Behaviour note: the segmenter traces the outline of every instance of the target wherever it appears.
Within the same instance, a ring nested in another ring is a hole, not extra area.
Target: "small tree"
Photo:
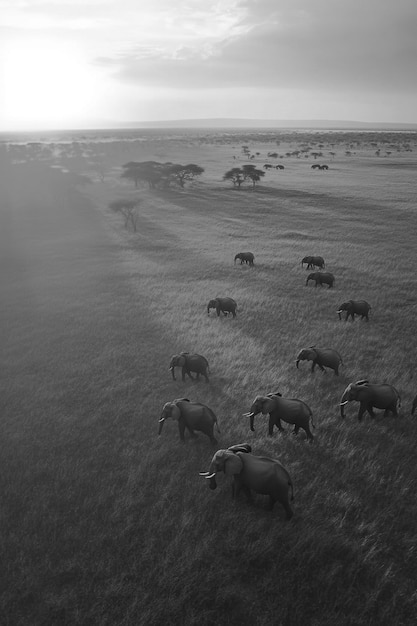
[[[135,233],[137,230],[137,226],[138,214],[137,209],[141,202],[142,201],[138,199],[134,200],[130,199],[120,199],[112,202],[108,205],[111,210],[116,213],[120,213],[124,217],[125,221],[125,227],[128,228],[130,223]]]
[[[252,181],[252,187],[255,187],[256,182],[257,182],[265,175],[264,171],[256,168],[255,165],[249,164],[241,166],[243,168],[233,168],[225,173],[222,180],[231,180],[234,186],[240,188],[243,182],[249,179]]]

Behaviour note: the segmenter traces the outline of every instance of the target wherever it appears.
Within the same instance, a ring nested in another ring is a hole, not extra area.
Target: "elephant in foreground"
[[[198,381],[200,374],[205,377],[207,384],[209,381],[207,373],[209,372],[209,365],[207,360],[204,356],[197,354],[191,354],[187,352],[181,352],[180,354],[172,356],[169,369],[171,371],[173,380],[176,380],[175,375],[175,367],[182,367],[182,381],[185,381],[185,375],[187,374],[190,379],[194,380],[190,372],[196,372]]]
[[[372,408],[384,409],[384,417],[390,412],[395,416],[399,415],[397,410],[401,405],[401,401],[399,393],[392,385],[386,384],[371,384],[366,380],[361,380],[354,383],[350,383],[345,390],[340,400],[341,416],[344,419],[344,408],[347,403],[351,401],[355,401],[360,402],[358,416],[358,420],[361,420],[366,410],[372,418],[376,416]]]
[[[315,281],[315,287],[319,286],[317,285],[323,286],[323,284],[328,284],[328,288],[332,288],[335,281],[335,278],[333,274],[329,272],[314,272],[309,274],[306,280],[306,287],[311,279]]]
[[[314,438],[310,428],[310,419],[313,428],[315,428],[311,409],[302,400],[283,398],[281,394],[277,392],[271,393],[266,396],[257,396],[252,404],[250,411],[243,415],[250,418],[250,429],[254,432],[254,417],[261,412],[265,415],[269,413],[268,434],[272,437],[274,424],[281,431],[283,431],[281,420],[290,424],[294,424],[294,429],[293,434],[297,435],[301,427],[304,430],[308,440],[312,441]]]
[[[233,317],[236,317],[237,304],[235,300],[229,297],[217,297],[214,299],[210,300],[208,304],[207,309],[208,314],[210,313],[210,309],[215,308],[218,316],[220,316],[220,312],[223,312],[224,315],[227,315],[228,313],[232,313]]]
[[[415,412],[417,407],[417,394],[414,399],[412,404],[411,415],[414,415]]]
[[[371,306],[367,302],[363,300],[359,301],[350,300],[347,302],[343,303],[339,306],[338,315],[340,320],[342,312],[346,311],[345,322],[351,316],[353,322],[355,315],[361,315],[361,319],[366,319],[366,321],[369,321],[369,311],[371,310]]]
[[[334,370],[334,374],[338,376],[339,374],[339,366],[344,364],[340,355],[336,350],[326,348],[320,349],[313,346],[303,349],[298,354],[296,360],[296,367],[299,368],[299,362],[305,360],[312,361],[311,371],[314,372],[316,365],[324,372],[326,367]]]
[[[159,423],[159,430],[158,435],[161,434],[164,422],[169,418],[178,421],[179,433],[181,441],[185,441],[185,429],[187,428],[192,438],[196,437],[195,431],[201,431],[210,438],[211,443],[215,444],[217,441],[214,436],[213,431],[215,426],[218,433],[220,433],[216,415],[210,408],[200,403],[192,402],[186,398],[181,398],[166,403],[163,407]]]
[[[234,259],[234,263],[236,264],[236,260],[240,259],[240,264],[246,263],[253,267],[254,263],[254,254],[251,252],[241,252],[237,254],[236,254]]]
[[[209,487],[214,490],[217,486],[216,479],[216,473],[222,472],[233,477],[232,492],[232,498],[237,497],[240,491],[244,491],[249,500],[253,500],[251,491],[269,496],[269,508],[272,512],[275,502],[281,503],[286,512],[287,520],[291,519],[293,515],[289,500],[289,492],[291,488],[291,501],[294,500],[293,484],[290,475],[283,465],[278,460],[267,457],[252,455],[250,444],[239,444],[227,449],[218,450],[214,455],[210,464],[208,472],[200,472],[209,482]]]
[[[307,256],[302,259],[301,264],[303,268],[304,263],[308,264],[306,269],[314,269],[312,268],[317,267],[324,270],[325,266],[325,262],[322,256]]]

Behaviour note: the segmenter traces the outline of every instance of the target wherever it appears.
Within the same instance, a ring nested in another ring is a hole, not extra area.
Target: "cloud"
[[[407,92],[416,90],[417,26],[417,3],[413,0],[399,0],[391,4],[377,0],[342,0],[242,0],[234,6],[239,19],[230,35],[213,41],[203,39],[201,44],[178,46],[173,50],[147,50],[145,55],[140,45],[118,56],[100,58],[100,64],[110,68],[113,75],[120,80],[150,86],[212,88],[230,87],[331,88],[342,90],[351,88],[369,91],[397,90]]]

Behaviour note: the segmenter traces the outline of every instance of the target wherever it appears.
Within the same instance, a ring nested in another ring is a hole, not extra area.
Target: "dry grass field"
[[[43,139],[40,144],[12,141],[1,143],[2,386],[0,428],[1,553],[0,622],[6,625],[191,625],[198,624],[407,626],[415,623],[417,604],[416,418],[409,413],[417,391],[415,357],[417,350],[416,316],[417,136],[413,133],[315,133],[201,130],[122,133]],[[288,523],[280,503],[270,513],[265,496],[231,498],[230,479],[219,476],[217,491],[210,491],[198,471],[206,470],[216,449],[248,441],[255,454],[279,458],[294,479],[294,518]],[[314,443],[291,435],[292,426],[268,436],[266,416],[258,415],[253,433],[245,414],[255,396],[275,391],[307,402],[315,418]],[[203,434],[181,443],[176,424],[169,420],[158,438],[158,420],[164,403],[180,396],[209,405],[218,417],[221,433],[216,447]],[[363,378],[396,386],[403,402],[398,416],[357,419],[358,403],[349,404],[343,421],[338,403],[347,383]],[[151,190],[120,178],[123,163],[150,160],[200,164],[205,173],[186,187]],[[185,350],[205,355],[210,364],[210,382],[173,380],[168,369],[171,355]],[[313,345],[337,349],[345,361],[338,377],[294,362],[299,349]],[[269,169],[257,186],[238,189],[221,179],[227,170],[245,164],[283,163],[285,170]],[[302,256],[322,255],[335,278],[335,288],[307,286]],[[369,322],[338,320],[337,307],[348,299],[366,299],[372,306]],[[120,198],[139,199],[137,232],[125,228],[121,216],[109,210],[109,203]],[[238,303],[237,318],[207,315],[207,302],[216,295],[233,297]],[[233,263],[235,253],[250,250],[255,254],[255,267]],[[314,162],[328,163],[329,171],[312,170]],[[244,144],[255,157],[249,161],[241,149]]]

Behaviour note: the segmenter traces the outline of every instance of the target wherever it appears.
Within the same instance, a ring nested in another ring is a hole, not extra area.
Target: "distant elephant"
[[[249,412],[243,415],[250,418],[250,429],[254,432],[254,416],[261,412],[265,415],[269,413],[268,434],[272,437],[274,424],[281,431],[283,431],[281,420],[290,424],[294,424],[294,429],[293,434],[298,434],[300,427],[306,432],[307,439],[311,441],[314,439],[310,429],[310,419],[313,428],[315,428],[313,421],[312,412],[308,405],[301,400],[284,398],[279,392],[271,393],[266,396],[257,396],[253,402]]]
[[[253,267],[254,263],[254,254],[251,252],[241,252],[235,255],[234,262],[236,265],[236,260],[240,259],[240,264],[246,263]]]
[[[392,386],[388,384],[371,384],[366,380],[361,380],[354,383],[350,383],[343,393],[340,401],[341,413],[341,417],[344,418],[344,408],[347,403],[351,401],[356,401],[360,402],[360,406],[358,414],[358,420],[362,419],[363,414],[367,411],[371,417],[376,417],[373,408],[384,409],[385,417],[390,411],[394,416],[398,415],[397,407],[400,408],[401,404],[401,400],[398,391]]]
[[[263,167],[265,170],[273,168],[274,166],[270,164],[264,164]]]
[[[335,281],[335,278],[333,274],[329,272],[313,272],[308,275],[306,282],[306,287],[311,279],[315,281],[315,288],[319,285],[328,284],[328,288],[332,288]]]
[[[340,305],[338,311],[339,319],[341,319],[341,315],[343,311],[347,311],[346,312],[345,322],[351,316],[353,322],[355,314],[361,315],[361,319],[366,319],[366,321],[370,321],[368,316],[371,306],[365,301],[358,301],[350,300]]]
[[[172,356],[169,369],[171,371],[173,380],[176,380],[174,371],[175,367],[182,367],[182,381],[185,381],[185,377],[186,373],[192,380],[194,380],[190,372],[196,372],[198,381],[201,373],[205,377],[207,384],[209,381],[207,374],[209,371],[209,365],[207,360],[204,356],[197,354],[191,354],[187,352],[183,352]]]
[[[187,428],[192,438],[196,437],[194,430],[202,432],[210,438],[212,444],[218,443],[213,434],[214,425],[216,426],[217,432],[220,433],[216,416],[210,408],[200,403],[192,402],[186,398],[182,398],[166,403],[163,407],[159,423],[160,424],[158,435],[162,432],[163,425],[166,419],[171,418],[178,421],[179,433],[181,441],[185,441],[185,429]]]
[[[414,415],[415,411],[417,407],[417,394],[414,399],[412,404],[411,415]]]
[[[276,169],[283,170],[284,170],[284,166],[280,164],[278,164],[277,166],[276,164]]]
[[[220,316],[220,312],[223,312],[224,315],[227,315],[230,311],[235,318],[236,316],[237,304],[235,300],[231,298],[227,297],[223,298],[217,297],[217,298],[210,300],[208,304],[207,309],[208,314],[210,313],[210,309],[215,308],[218,316]]]
[[[215,473],[222,472],[233,477],[232,498],[238,497],[240,490],[244,491],[250,501],[252,498],[251,491],[269,496],[269,508],[272,512],[275,502],[281,503],[286,512],[287,520],[292,519],[293,513],[289,501],[289,491],[291,487],[291,501],[294,500],[293,484],[290,475],[283,465],[276,459],[252,455],[248,444],[240,444],[227,449],[218,450],[214,455],[211,461],[208,472],[200,472],[209,482],[210,488],[214,490],[217,486]]]
[[[311,167],[311,169],[320,169],[320,164],[313,164]]]
[[[304,263],[307,263],[307,268],[305,269],[314,269],[312,268],[317,267],[324,270],[325,266],[325,262],[322,256],[307,256],[302,259],[301,263],[302,267]]]
[[[323,165],[319,165],[319,168],[317,169],[323,170],[327,170],[329,169],[328,165],[324,164]]]
[[[335,350],[327,348],[321,349],[316,348],[312,346],[309,348],[302,349],[297,356],[296,361],[296,367],[298,368],[299,361],[307,360],[312,362],[311,370],[313,373],[316,365],[324,372],[326,367],[334,370],[334,374],[338,376],[339,374],[339,365],[344,363],[339,353]]]

